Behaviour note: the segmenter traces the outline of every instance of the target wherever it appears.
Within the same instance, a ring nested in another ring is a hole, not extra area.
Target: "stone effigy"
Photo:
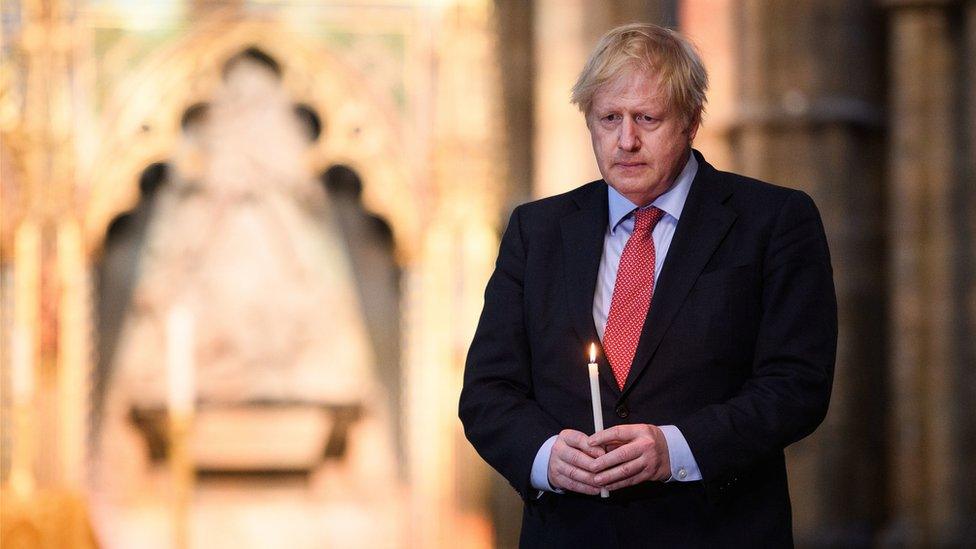
[[[175,162],[175,175],[160,192],[141,260],[139,280],[123,330],[115,367],[120,388],[142,405],[163,404],[165,397],[165,318],[174,303],[186,304],[195,319],[197,401],[206,402],[294,401],[347,404],[361,401],[370,390],[372,358],[346,249],[341,241],[323,187],[312,176],[303,158],[308,141],[274,72],[246,56],[232,65],[204,120],[192,125]]]
[[[139,462],[166,457],[165,409],[167,401],[167,316],[176,305],[188,309],[193,320],[194,401],[197,407],[196,434],[191,444],[198,469],[224,471],[313,470],[325,460],[348,461],[366,443],[374,476],[394,469],[388,402],[374,373],[374,360],[348,254],[323,185],[313,177],[305,158],[309,137],[274,69],[261,60],[242,54],[227,65],[223,83],[210,104],[184,125],[184,137],[175,155],[169,180],[158,190],[139,259],[132,302],[122,322],[113,362],[105,427],[102,433],[102,468],[118,478],[125,469],[138,476]],[[135,419],[140,435],[134,435],[128,419]]]

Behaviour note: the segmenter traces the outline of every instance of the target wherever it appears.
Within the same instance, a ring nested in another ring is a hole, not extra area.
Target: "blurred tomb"
[[[119,387],[131,396],[136,407],[162,406],[166,396],[165,339],[162,322],[173,305],[184,302],[195,318],[197,401],[223,403],[295,401],[349,405],[363,400],[373,388],[372,357],[346,251],[325,192],[302,158],[309,138],[279,84],[273,66],[246,54],[229,63],[224,85],[204,116],[186,126],[187,136],[174,160],[173,176],[159,192],[140,259],[141,271],[133,292],[133,303],[123,324],[116,362]]]
[[[341,544],[343,529],[328,519],[328,506],[340,502],[348,523],[356,523],[356,502],[362,506],[362,519],[398,505],[397,436],[389,413],[398,374],[385,365],[379,377],[376,356],[396,364],[398,348],[375,347],[390,323],[365,311],[383,309],[377,298],[396,301],[396,272],[388,226],[356,205],[356,173],[337,166],[320,177],[311,168],[306,151],[323,131],[323,122],[309,106],[293,104],[281,84],[278,63],[257,49],[248,49],[226,62],[221,83],[211,101],[190,106],[182,118],[183,137],[169,162],[151,165],[143,174],[141,204],[111,225],[100,273],[101,360],[94,401],[98,424],[98,482],[109,497],[125,504],[102,506],[103,516],[126,517],[114,529],[114,545],[145,538],[135,530],[166,529],[157,503],[139,502],[145,493],[165,484],[171,443],[167,403],[178,397],[192,402],[194,422],[187,441],[192,469],[199,475],[194,512],[198,542],[243,525],[262,491],[279,503],[281,521],[268,523],[280,540],[330,539]],[[192,319],[190,341],[170,342],[167,321],[174,308],[184,308]],[[174,345],[193,346],[176,352],[189,358],[193,381],[174,386],[170,360]],[[397,520],[371,533],[379,544],[399,537]],[[371,231],[372,239],[353,239],[364,230]],[[372,268],[356,281],[354,271]]]

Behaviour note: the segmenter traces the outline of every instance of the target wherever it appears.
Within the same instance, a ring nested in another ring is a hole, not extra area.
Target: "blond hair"
[[[689,124],[698,123],[704,109],[708,79],[706,70],[696,49],[687,38],[673,30],[646,23],[633,23],[612,29],[603,36],[591,54],[572,90],[571,100],[585,115],[589,112],[595,94],[601,86],[627,71],[645,70],[658,74],[668,109],[675,109],[685,117]]]

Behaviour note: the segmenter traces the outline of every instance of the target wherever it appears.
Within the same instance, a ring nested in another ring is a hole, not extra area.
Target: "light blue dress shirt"
[[[622,251],[634,229],[634,210],[656,207],[666,212],[651,233],[655,248],[655,285],[664,264],[673,235],[698,168],[698,163],[693,154],[689,154],[689,159],[672,187],[648,205],[639,208],[613,188],[608,186],[609,210],[609,222],[595,290],[592,315],[599,337],[603,338]],[[684,481],[695,481],[702,479],[698,466],[684,437],[675,425],[660,426],[667,443],[671,467],[671,480]],[[548,480],[548,465],[552,447],[558,436],[554,435],[544,442],[534,460],[530,478],[532,486],[538,490],[562,492],[551,487]]]

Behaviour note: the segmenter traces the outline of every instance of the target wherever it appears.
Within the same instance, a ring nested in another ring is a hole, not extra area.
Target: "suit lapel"
[[[736,213],[721,203],[733,192],[731,186],[719,177],[715,170],[696,152],[699,168],[690,190],[653,295],[649,313],[644,325],[632,366],[623,390],[624,396],[629,392],[652,358],[666,332],[689,292],[715,250],[724,238],[736,218]]]
[[[580,356],[582,361],[591,343],[596,343],[602,347],[592,316],[594,294],[609,220],[607,185],[602,181],[587,187],[575,200],[580,209],[560,219],[563,244],[563,261],[566,278],[567,300],[573,327],[580,341]],[[600,374],[603,382],[619,394],[619,389],[604,356],[600,353]]]

